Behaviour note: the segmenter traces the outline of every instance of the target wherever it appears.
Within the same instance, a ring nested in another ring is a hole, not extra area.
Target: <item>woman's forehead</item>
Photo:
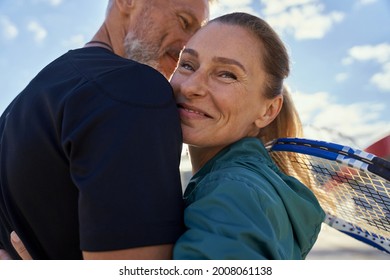
[[[244,28],[237,25],[226,24],[224,23],[214,22],[207,25],[197,32],[189,41],[186,46],[186,48],[197,53],[200,58],[219,56],[236,59],[243,64],[258,64],[260,60],[262,45],[260,41],[249,31]]]

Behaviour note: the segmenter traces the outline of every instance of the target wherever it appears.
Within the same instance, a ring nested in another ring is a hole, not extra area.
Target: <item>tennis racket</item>
[[[390,162],[374,155],[357,149],[329,142],[298,138],[279,138],[265,145],[269,153],[281,170],[305,183],[315,194],[326,214],[325,223],[334,228],[380,250],[390,254]]]

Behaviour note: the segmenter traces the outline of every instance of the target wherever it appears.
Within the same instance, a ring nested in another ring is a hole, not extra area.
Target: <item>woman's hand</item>
[[[11,242],[14,248],[19,255],[23,260],[32,260],[32,258],[28,251],[26,249],[23,243],[15,232],[13,231],[10,236]]]
[[[16,251],[23,260],[32,260],[32,258],[31,256],[26,249],[23,243],[15,232],[13,230],[10,235],[10,239],[13,246]],[[4,249],[0,249],[0,260],[12,260],[12,259],[9,253],[5,250]]]
[[[0,249],[0,260],[12,260],[11,256],[10,256],[6,250],[2,249]]]

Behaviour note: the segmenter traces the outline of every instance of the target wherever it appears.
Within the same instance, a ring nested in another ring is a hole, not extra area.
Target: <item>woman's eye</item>
[[[237,80],[237,76],[231,72],[222,72],[221,74],[220,72],[220,77],[225,78],[236,80]]]
[[[180,67],[186,70],[188,70],[193,71],[193,67],[191,66],[192,65],[186,62],[181,62],[180,65]]]

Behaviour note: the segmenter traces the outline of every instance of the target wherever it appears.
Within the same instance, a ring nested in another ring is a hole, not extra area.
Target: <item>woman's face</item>
[[[181,55],[178,66],[171,79],[180,115],[184,142],[194,146],[220,149],[244,137],[257,135],[260,128],[268,124],[267,113],[270,101],[263,96],[262,90],[265,86],[265,73],[262,69],[261,63],[261,44],[247,31],[241,27],[217,23],[212,23],[198,31],[187,44]]]

